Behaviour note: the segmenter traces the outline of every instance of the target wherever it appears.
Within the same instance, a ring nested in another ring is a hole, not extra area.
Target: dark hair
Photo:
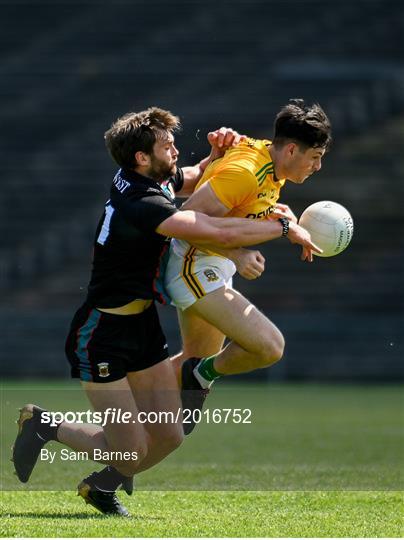
[[[307,106],[303,99],[291,99],[289,104],[285,105],[280,111],[276,117],[274,124],[274,133],[273,142],[274,146],[282,146],[290,142],[294,142],[303,149],[312,148],[323,148],[327,150],[331,142],[331,125],[327,116],[319,104],[315,103],[311,106]]]
[[[180,122],[179,118],[168,111],[155,107],[151,107],[146,110],[138,113],[130,112],[119,118],[114,122],[109,130],[105,132],[104,137],[106,146],[111,156],[114,160],[121,168],[131,169],[137,166],[135,155],[137,151],[141,151],[147,154],[152,154],[154,144],[158,140],[162,140],[170,133],[180,128]]]

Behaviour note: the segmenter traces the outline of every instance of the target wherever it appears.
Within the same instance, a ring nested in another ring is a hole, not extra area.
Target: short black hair
[[[312,148],[321,148],[328,149],[332,141],[331,132],[331,124],[326,114],[319,104],[315,103],[310,106],[306,105],[303,99],[291,99],[279,112],[276,117],[274,124],[274,132],[273,143],[275,147],[294,142],[303,149]]]

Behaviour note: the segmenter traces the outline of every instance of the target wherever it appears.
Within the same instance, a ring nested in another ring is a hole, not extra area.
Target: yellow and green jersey
[[[274,175],[274,165],[268,147],[270,141],[249,138],[239,143],[236,147],[227,150],[223,157],[212,162],[206,169],[195,189],[208,182],[217,197],[229,210],[227,217],[242,217],[254,219],[262,219],[270,214],[279,197],[280,191],[286,179],[277,180]]]

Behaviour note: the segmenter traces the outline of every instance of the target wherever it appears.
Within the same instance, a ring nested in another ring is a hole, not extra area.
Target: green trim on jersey
[[[257,178],[258,183],[259,187],[265,180],[268,174],[272,174],[274,171],[273,165],[272,167],[268,167],[260,176],[261,177]]]
[[[266,167],[272,166],[273,168],[273,161],[269,162],[263,165],[255,174],[256,177],[260,176],[260,173],[262,173]]]

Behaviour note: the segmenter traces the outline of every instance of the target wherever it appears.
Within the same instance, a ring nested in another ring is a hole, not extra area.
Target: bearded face
[[[150,167],[147,175],[158,181],[165,180],[176,173],[177,167],[176,163],[178,158],[179,153],[174,144],[174,138],[170,132],[165,139],[155,141],[153,152],[150,156]]]

